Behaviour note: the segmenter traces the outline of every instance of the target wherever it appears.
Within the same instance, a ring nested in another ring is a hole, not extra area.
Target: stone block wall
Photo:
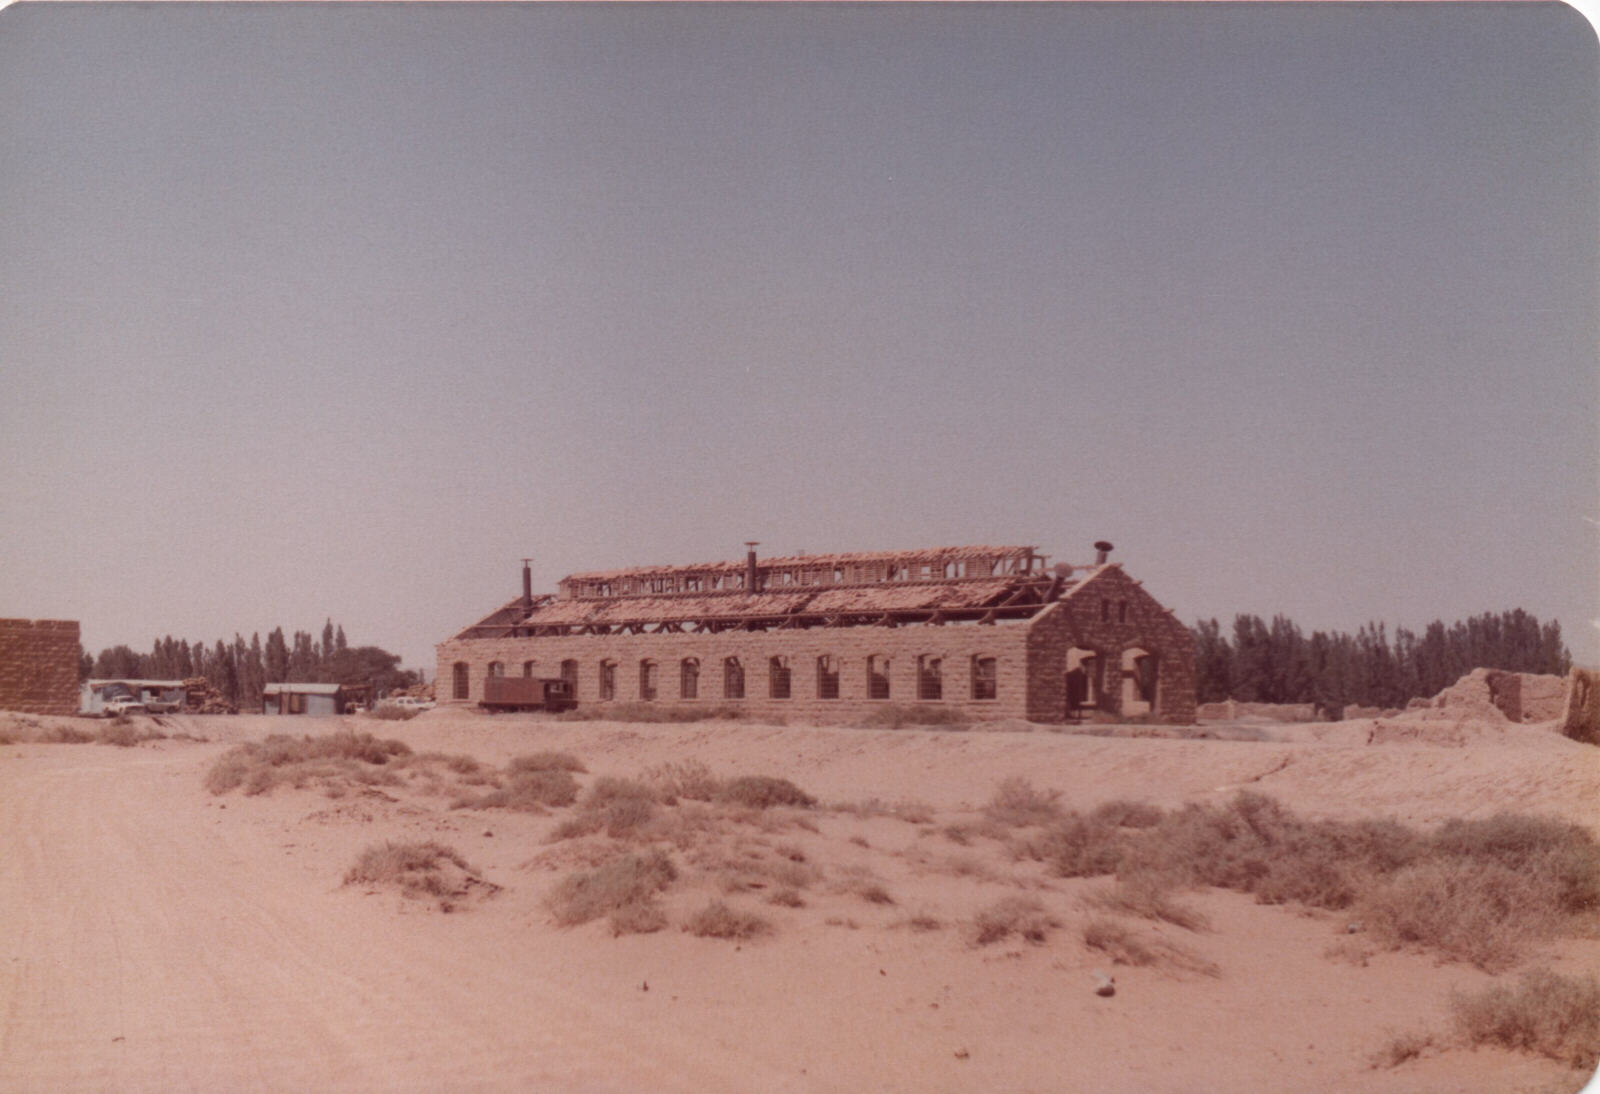
[[[940,707],[961,709],[972,720],[1022,719],[1059,723],[1066,718],[1065,654],[1075,646],[1100,653],[1105,679],[1100,715],[1189,725],[1195,718],[1193,641],[1190,632],[1115,564],[1101,568],[1030,621],[1009,623],[845,627],[781,631],[465,639],[451,639],[436,647],[436,693],[439,703],[480,702],[491,663],[500,663],[506,676],[521,676],[525,662],[533,661],[532,676],[556,677],[567,658],[578,662],[576,700],[583,706],[640,702],[641,661],[656,663],[657,703],[706,707],[735,706],[755,717],[781,717],[822,723],[855,721],[886,705],[919,705],[918,658],[938,657],[942,663]],[[1157,655],[1156,705],[1151,712],[1123,712],[1124,652],[1137,648]],[[973,667],[976,658],[995,659],[996,698],[973,698]],[[890,684],[887,700],[868,697],[868,658],[887,658]],[[744,699],[729,699],[724,694],[723,666],[727,657],[738,657],[745,674]],[[771,697],[768,666],[772,657],[786,658],[790,669],[790,699]],[[839,668],[839,698],[819,698],[818,658],[831,657]],[[686,699],[680,695],[680,665],[687,657],[699,661],[698,698]],[[600,699],[601,662],[615,663],[614,699]],[[455,699],[454,669],[457,662],[467,666],[467,699]]]
[[[1600,745],[1600,672],[1579,668],[1572,668],[1566,683],[1565,702],[1559,725],[1564,735],[1578,741]]]
[[[547,637],[451,640],[437,646],[436,696],[442,705],[454,700],[454,664],[467,664],[468,703],[479,702],[491,662],[501,662],[507,676],[522,676],[524,661],[535,661],[532,676],[559,677],[564,659],[578,661],[577,700],[582,705],[600,704],[600,663],[615,662],[615,703],[640,703],[640,663],[648,658],[657,664],[657,703],[706,707],[735,706],[754,716],[828,722],[853,721],[887,705],[918,704],[918,657],[941,658],[941,706],[961,708],[973,721],[1026,716],[1026,623],[986,625],[822,628],[785,631]],[[996,659],[996,699],[972,698],[972,665],[974,657]],[[888,658],[889,698],[868,698],[867,657]],[[837,661],[840,693],[837,699],[819,698],[818,659],[825,655]],[[786,657],[790,671],[790,699],[769,696],[769,664],[772,657]],[[737,657],[745,671],[744,699],[724,697],[723,665],[726,658]],[[699,660],[698,699],[683,699],[680,694],[680,664],[686,657]]]
[[[0,709],[40,714],[71,715],[79,710],[78,664],[80,656],[79,623],[75,621],[0,619]]]
[[[1196,717],[1193,637],[1190,630],[1114,563],[1101,568],[1031,622],[1029,630],[1029,720],[1058,723],[1066,717],[1066,671],[1070,649],[1093,651],[1098,656],[1099,702],[1086,718],[1138,720],[1169,724],[1194,724]],[[1125,701],[1125,683],[1129,674],[1124,655],[1139,650],[1157,657],[1155,700],[1151,709],[1132,709]]]

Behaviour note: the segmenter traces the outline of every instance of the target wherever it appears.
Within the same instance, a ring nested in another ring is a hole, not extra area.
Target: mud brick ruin
[[[80,630],[78,621],[0,619],[0,709],[37,714],[70,715],[79,711],[78,669],[80,654]]]
[[[646,702],[736,708],[753,716],[852,721],[888,704],[934,704],[959,710],[973,720],[1023,718],[1038,722],[1117,719],[1186,724],[1195,720],[1194,649],[1190,631],[1107,556],[1112,545],[1101,542],[1094,564],[1053,566],[1031,546],[940,547],[909,551],[757,558],[753,543],[745,561],[569,574],[553,595],[534,596],[526,565],[521,596],[436,647],[440,704],[479,702],[489,675],[567,678],[580,705]]]

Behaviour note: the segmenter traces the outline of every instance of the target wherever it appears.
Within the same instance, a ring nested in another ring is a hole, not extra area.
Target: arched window
[[[839,664],[837,659],[827,654],[817,658],[817,698],[822,699],[839,699]]]
[[[737,657],[728,657],[723,661],[724,697],[730,699],[743,699],[745,694],[744,679],[744,671]]]
[[[774,699],[789,699],[791,695],[791,674],[788,659],[780,656],[775,656],[769,659],[769,696]]]
[[[469,665],[465,662],[457,662],[453,664],[452,673],[453,680],[452,695],[454,699],[463,700],[469,698]]]
[[[657,698],[658,675],[656,662],[649,659],[642,659],[639,666],[639,696],[642,701],[653,701]]]
[[[881,655],[872,655],[867,658],[866,666],[867,678],[867,691],[869,699],[889,699],[890,693],[889,659]]]
[[[497,661],[489,662],[487,669],[487,676],[494,678],[504,677],[505,673],[505,667],[503,662]]]
[[[997,662],[995,658],[973,655],[971,663],[971,697],[975,700],[992,700],[997,698]]]
[[[599,668],[599,700],[604,701],[610,701],[615,699],[616,673],[616,662],[607,660],[601,662]]]
[[[918,699],[924,701],[942,700],[942,658],[930,655],[918,655]]]
[[[561,661],[560,676],[568,685],[568,694],[576,700],[578,683],[578,662],[572,658]]]
[[[698,699],[698,685],[699,663],[696,658],[684,658],[680,664],[680,698],[685,699]]]

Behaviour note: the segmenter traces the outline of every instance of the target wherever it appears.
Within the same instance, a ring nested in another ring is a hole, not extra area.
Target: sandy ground
[[[1350,961],[1346,918],[1213,890],[1183,898],[1210,917],[1203,932],[1132,920],[1146,942],[1179,945],[1195,965],[1117,966],[1082,942],[1086,895],[1106,882],[1052,879],[991,841],[952,842],[944,828],[974,821],[1000,779],[1021,774],[1078,809],[1122,797],[1168,806],[1256,789],[1314,817],[1394,816],[1417,825],[1508,809],[1554,814],[1600,829],[1600,752],[1531,727],[1487,728],[1455,746],[1424,741],[1369,744],[1371,723],[1281,729],[1273,741],[1173,740],[1030,733],[579,723],[433,712],[407,723],[301,718],[291,728],[315,735],[350,726],[495,764],[538,749],[570,750],[598,775],[632,776],[663,762],[696,758],[719,775],[782,774],[823,801],[805,817],[723,825],[718,855],[798,854],[820,874],[801,907],[774,907],[759,890],[728,894],[690,868],[666,898],[673,925],[655,934],[614,936],[605,921],[557,928],[542,899],[594,843],[547,841],[566,809],[545,816],[459,809],[416,786],[211,795],[203,776],[229,744],[285,729],[285,720],[249,716],[166,719],[167,729],[208,739],[151,741],[133,748],[25,743],[0,747],[0,1090],[803,1091],[1389,1092],[1578,1091],[1589,1078],[1541,1057],[1443,1046],[1395,1068],[1373,1069],[1369,1057],[1396,1032],[1449,1030],[1449,994],[1491,983],[1488,974],[1417,953],[1381,952]],[[502,891],[451,914],[393,891],[340,884],[363,847],[400,838],[438,840],[455,848]],[[1037,897],[1062,924],[1045,942],[974,945],[963,926],[984,906],[1019,892]],[[695,937],[676,926],[714,896],[767,917],[773,933],[744,943]],[[1600,970],[1600,940],[1549,943],[1526,963],[1571,972]],[[1116,995],[1095,995],[1095,970],[1115,973]],[[862,879],[881,885],[894,903],[862,899]],[[900,810],[829,808],[874,800]],[[906,921],[920,914],[938,928],[914,931]]]

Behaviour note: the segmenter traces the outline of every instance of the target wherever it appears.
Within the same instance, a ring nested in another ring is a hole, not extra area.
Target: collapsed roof
[[[932,547],[913,551],[787,556],[756,560],[753,550],[745,561],[633,568],[572,574],[560,581],[558,596],[525,594],[459,634],[459,639],[586,634],[690,633],[839,626],[1009,622],[1030,618],[1077,584],[1066,565],[1047,573],[1046,559],[1032,546]]]

